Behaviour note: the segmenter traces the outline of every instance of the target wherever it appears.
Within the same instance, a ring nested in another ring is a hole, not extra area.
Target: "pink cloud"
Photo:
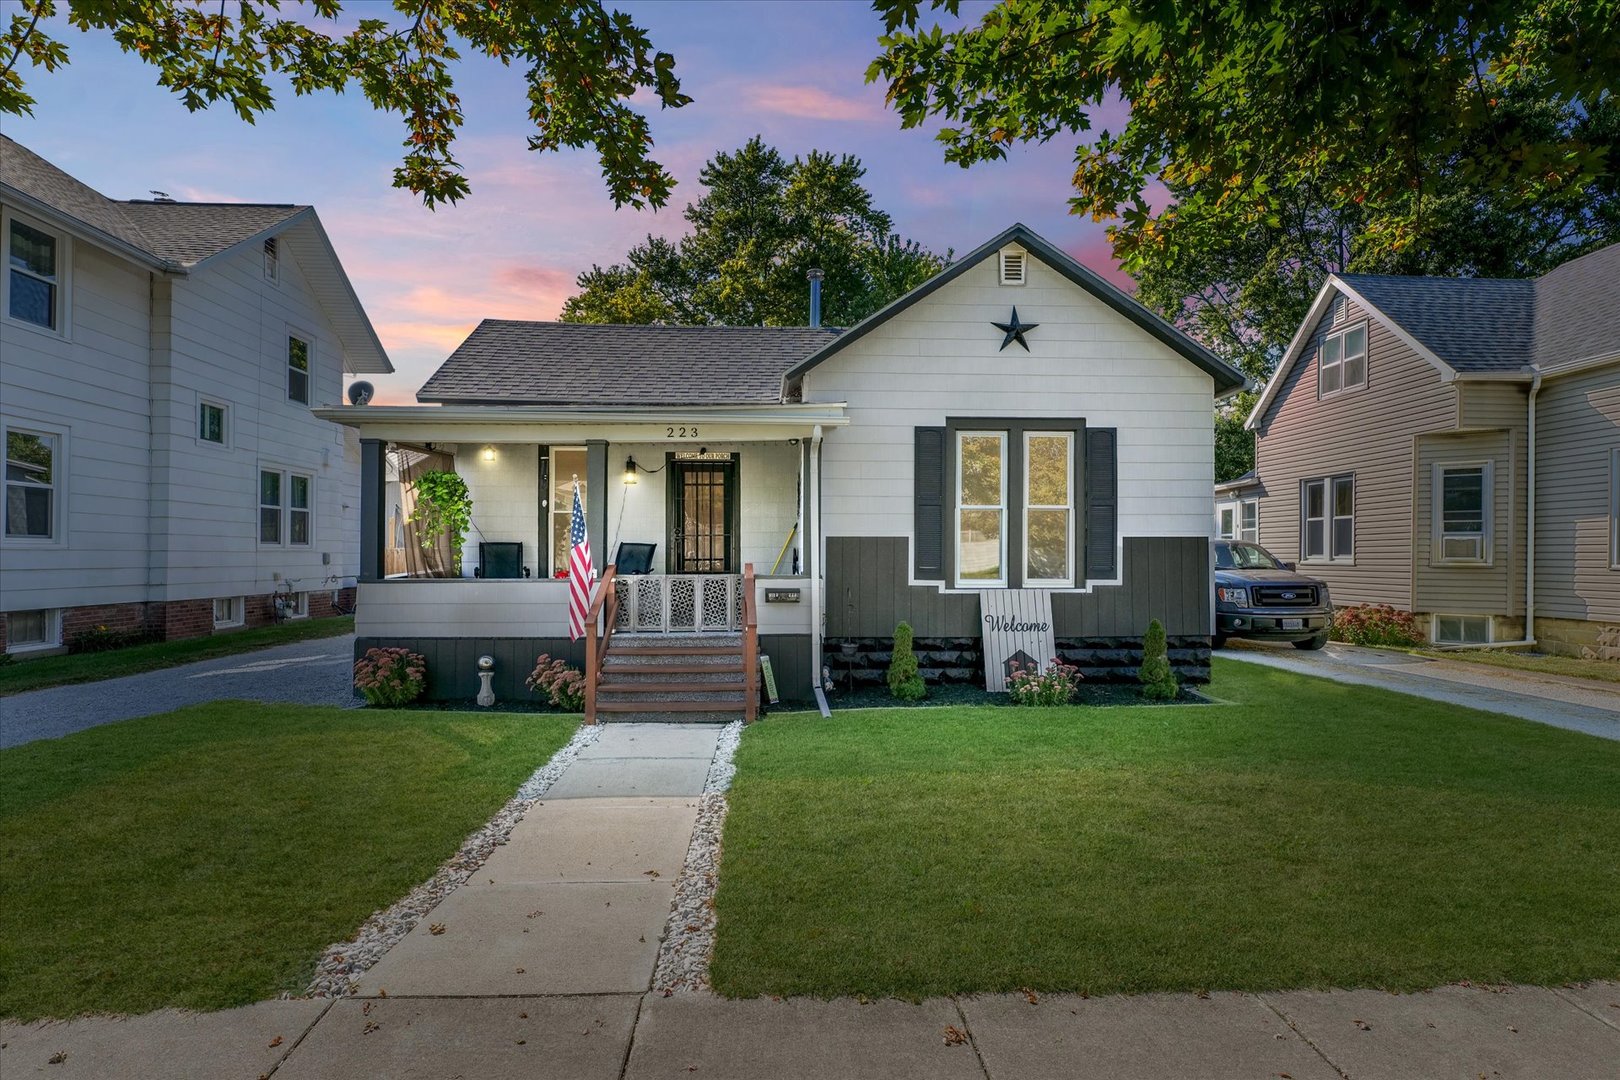
[[[836,95],[816,87],[805,85],[765,85],[754,88],[750,96],[755,107],[766,112],[807,119],[842,121],[869,122],[886,119],[883,109],[876,103],[858,98]]]

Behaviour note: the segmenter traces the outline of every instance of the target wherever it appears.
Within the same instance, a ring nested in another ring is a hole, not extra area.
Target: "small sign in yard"
[[[766,692],[768,702],[773,705],[779,703],[778,691],[770,658],[766,655],[760,655],[760,668],[762,679]]]
[[[1005,590],[987,590],[981,593],[986,689],[991,692],[1004,692],[1014,663],[1024,664],[1033,663],[1039,668],[1051,661],[1056,651],[1049,589],[1010,589]]]

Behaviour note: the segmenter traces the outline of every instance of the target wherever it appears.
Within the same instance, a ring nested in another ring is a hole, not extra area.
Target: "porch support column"
[[[386,465],[386,444],[383,440],[362,438],[360,442],[361,454],[360,519],[360,581],[373,582],[381,580],[384,568]]]
[[[608,444],[606,440],[588,440],[586,444],[587,457],[586,461],[588,502],[586,509],[586,522],[594,566],[599,575],[606,563],[608,488],[608,465],[607,458]]]

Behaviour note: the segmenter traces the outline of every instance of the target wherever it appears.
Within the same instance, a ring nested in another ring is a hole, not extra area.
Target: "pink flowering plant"
[[[1079,684],[1083,677],[1077,667],[1066,664],[1054,656],[1043,672],[1036,663],[1017,665],[1008,678],[1008,690],[1014,704],[1024,706],[1056,706],[1070,703],[1078,691]]]
[[[1330,633],[1331,640],[1366,646],[1415,646],[1423,643],[1424,639],[1413,614],[1389,605],[1377,604],[1334,608]]]
[[[568,665],[566,661],[541,653],[537,658],[534,670],[525,682],[530,691],[545,694],[553,705],[567,712],[583,711],[585,695],[585,677],[582,672]]]
[[[378,647],[370,649],[354,666],[354,684],[371,706],[394,707],[414,702],[425,691],[426,658],[403,648]]]

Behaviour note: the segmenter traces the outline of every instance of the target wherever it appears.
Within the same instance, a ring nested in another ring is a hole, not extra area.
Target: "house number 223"
[[[695,426],[690,427],[682,426],[666,426],[666,438],[697,438],[700,430]]]

